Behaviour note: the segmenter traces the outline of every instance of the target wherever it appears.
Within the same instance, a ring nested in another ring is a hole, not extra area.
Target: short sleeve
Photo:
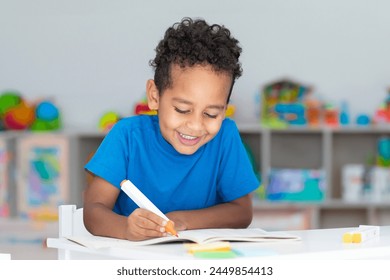
[[[243,196],[253,191],[259,187],[259,182],[253,170],[253,168],[241,139],[237,126],[233,121],[228,122],[221,135],[222,155],[220,165],[218,180],[218,190],[223,201],[230,201]]]
[[[97,176],[102,178],[116,187],[120,188],[120,182],[126,178],[126,172],[128,163],[129,153],[128,137],[123,125],[119,121],[105,137],[97,150],[93,156],[85,166],[85,169]]]

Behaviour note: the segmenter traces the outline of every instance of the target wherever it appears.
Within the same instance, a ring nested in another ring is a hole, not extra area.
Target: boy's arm
[[[151,212],[144,209],[137,209],[128,217],[117,214],[112,210],[118,197],[120,190],[100,177],[96,176],[88,187],[84,193],[84,208],[83,212],[84,218],[84,223],[88,231],[94,235],[105,236],[123,239],[136,240],[141,240],[153,237],[166,236],[164,220],[160,217]]]
[[[209,228],[245,228],[249,226],[252,220],[253,212],[251,195],[249,194],[230,202],[224,203],[207,208],[197,210],[179,211],[175,211],[167,214],[167,216],[175,223],[177,230]]]

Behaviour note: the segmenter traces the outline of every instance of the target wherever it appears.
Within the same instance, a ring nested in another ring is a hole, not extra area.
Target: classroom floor
[[[48,237],[58,237],[58,222],[36,222],[18,219],[0,219],[0,253],[11,255],[11,260],[53,260],[57,259],[57,249],[47,248],[45,244]]]

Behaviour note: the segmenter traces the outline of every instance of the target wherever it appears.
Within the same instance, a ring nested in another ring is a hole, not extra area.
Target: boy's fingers
[[[138,216],[143,217],[149,220],[162,227],[165,227],[167,223],[167,221],[166,221],[162,218],[156,214],[148,210],[140,208],[139,207],[136,211]]]
[[[164,227],[156,223],[154,219],[155,214],[149,211],[142,209],[136,209],[128,218],[129,220],[130,230],[135,238],[139,240],[146,239],[146,237],[159,237],[166,236],[165,229]],[[158,215],[157,218],[161,218]]]

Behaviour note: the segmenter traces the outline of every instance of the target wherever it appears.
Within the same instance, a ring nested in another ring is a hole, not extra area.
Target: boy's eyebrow
[[[173,101],[175,101],[180,103],[189,104],[187,105],[192,105],[192,102],[189,101],[181,98],[175,97],[174,96]]]
[[[211,106],[207,106],[207,108],[216,109],[220,110],[224,110],[225,108],[225,106],[223,105],[209,105]]]
[[[190,105],[194,104],[193,103],[187,100],[181,98],[175,97],[174,96],[173,101],[174,101],[185,104]],[[207,107],[207,108],[223,110],[225,109],[225,106],[223,105],[210,105],[208,106]]]

